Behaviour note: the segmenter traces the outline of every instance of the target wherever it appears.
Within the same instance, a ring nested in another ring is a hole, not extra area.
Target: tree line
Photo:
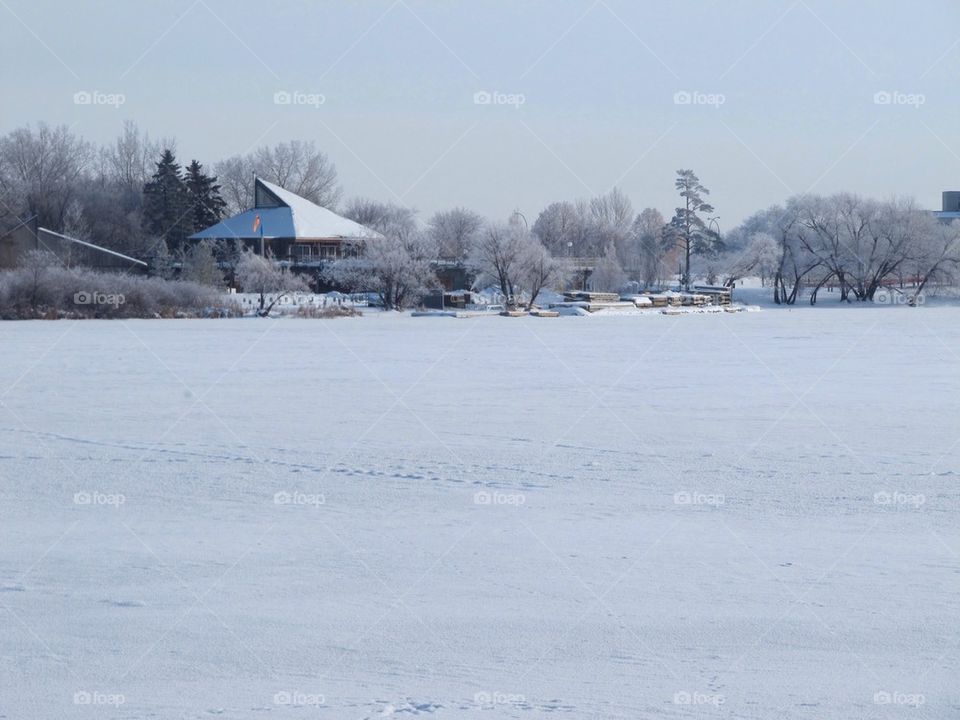
[[[348,290],[377,292],[386,307],[408,307],[438,288],[437,268],[461,268],[480,287],[496,287],[508,305],[532,305],[543,288],[587,284],[595,290],[690,288],[694,278],[728,285],[752,274],[771,284],[776,303],[792,304],[807,296],[814,304],[822,287],[838,288],[841,301],[871,300],[879,288],[895,284],[909,286],[915,298],[930,282],[953,282],[958,265],[957,226],[943,224],[908,200],[873,201],[851,194],[798,196],[757,213],[722,237],[709,191],[691,169],[678,170],[673,181],[679,201],[669,221],[654,207],[635,210],[631,201],[618,187],[596,197],[551,202],[530,222],[521,212],[494,222],[464,207],[450,208],[422,220],[412,208],[365,198],[344,199],[334,163],[313,143],[294,140],[260,148],[206,165],[195,158],[183,168],[176,159],[176,143],[169,139],[155,140],[128,121],[115,141],[98,147],[62,127],[21,127],[0,138],[0,228],[18,218],[36,215],[43,226],[150,262],[153,274],[169,277],[175,263],[182,278],[209,285],[223,284],[222,254],[206,243],[186,244],[188,235],[253,205],[253,173],[381,233],[383,240],[367,244],[362,254],[328,265],[321,279]],[[263,267],[252,273],[265,288]]]

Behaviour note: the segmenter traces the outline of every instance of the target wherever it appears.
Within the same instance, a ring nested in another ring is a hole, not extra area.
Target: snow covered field
[[[935,720],[960,716],[958,593],[960,589],[960,412],[960,308],[926,306],[775,310],[728,315],[568,318],[415,318],[387,314],[331,321],[285,320],[17,322],[0,325],[4,360],[0,369],[0,717],[13,719],[106,718],[537,718],[911,718]]]

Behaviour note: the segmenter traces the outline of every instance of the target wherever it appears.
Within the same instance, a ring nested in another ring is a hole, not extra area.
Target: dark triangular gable
[[[255,208],[265,208],[288,207],[287,203],[284,202],[278,197],[261,182],[259,178],[255,178]]]

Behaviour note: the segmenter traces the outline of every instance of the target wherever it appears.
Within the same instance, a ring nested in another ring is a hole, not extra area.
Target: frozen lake
[[[908,717],[932,720],[960,716],[958,597],[960,589],[960,372],[960,308],[820,308],[723,315],[537,319],[368,317],[330,321],[293,320],[12,322],[0,324],[0,718],[272,718],[478,717],[847,719]]]

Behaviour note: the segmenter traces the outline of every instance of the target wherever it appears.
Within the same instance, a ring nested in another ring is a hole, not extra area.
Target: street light
[[[718,221],[720,219],[718,215],[717,217],[708,218],[708,227],[712,230],[713,227],[716,226],[716,235],[719,242],[721,234],[720,231],[720,227]]]

